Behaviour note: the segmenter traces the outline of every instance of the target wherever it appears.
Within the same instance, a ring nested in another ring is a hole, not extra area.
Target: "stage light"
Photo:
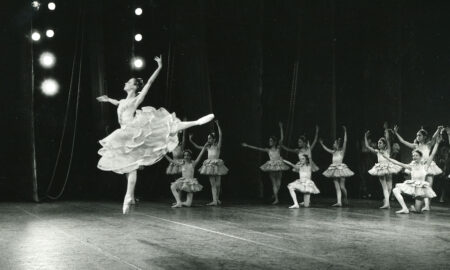
[[[138,42],[142,40],[143,36],[140,34],[136,34],[135,36],[135,40]]]
[[[135,14],[138,16],[142,15],[143,11],[142,8],[136,8],[135,10]]]
[[[55,10],[56,6],[57,5],[53,2],[49,2],[48,5],[48,9],[52,11]]]
[[[39,3],[41,2],[36,1],[32,1],[31,5],[34,9],[39,10],[41,4]]]
[[[37,41],[39,41],[41,37],[40,33],[36,31],[34,31],[31,36],[32,40]]]
[[[54,31],[52,29],[48,29],[47,31],[46,29],[46,35],[48,38],[52,38],[54,35]]]
[[[56,80],[50,78],[44,80],[41,85],[41,90],[44,95],[49,96],[53,96],[57,94],[59,90],[59,85]]]
[[[44,52],[40,55],[39,60],[39,64],[40,62],[41,66],[48,69],[53,67],[54,66],[56,62],[56,58],[53,53],[49,52]]]
[[[142,69],[145,65],[145,61],[140,57],[136,57],[132,59],[132,68],[138,70]]]

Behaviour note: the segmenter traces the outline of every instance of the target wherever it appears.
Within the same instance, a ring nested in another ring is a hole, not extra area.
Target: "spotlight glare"
[[[34,9],[39,10],[41,4],[39,3],[41,2],[36,1],[32,1],[31,5]]]
[[[48,38],[52,38],[53,37],[55,33],[54,34],[54,30],[50,29],[46,30],[46,35]]]
[[[59,90],[59,85],[56,80],[50,78],[44,80],[41,85],[41,90],[44,95],[49,96],[53,96],[57,94]]]
[[[142,8],[136,8],[135,10],[135,14],[138,16],[142,15],[143,11]]]
[[[140,34],[136,34],[135,36],[135,40],[138,42],[140,42],[142,40],[143,36]]]
[[[37,41],[39,41],[41,37],[40,33],[36,31],[34,31],[31,36],[32,40]]]
[[[49,52],[44,52],[40,55],[39,59],[39,63],[40,61],[41,66],[48,69],[53,67],[54,66],[56,62],[56,58],[53,53]]]
[[[143,68],[145,64],[144,60],[140,57],[136,57],[132,59],[132,67],[137,70],[139,70]]]
[[[52,11],[55,10],[56,6],[57,5],[53,2],[49,2],[48,5],[48,9]]]

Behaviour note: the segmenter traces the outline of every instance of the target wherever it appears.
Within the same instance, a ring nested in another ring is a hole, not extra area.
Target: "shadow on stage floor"
[[[3,269],[250,269],[446,269],[450,263],[450,206],[435,204],[431,212],[422,214],[396,215],[395,209],[385,210],[378,209],[380,202],[356,200],[351,202],[350,208],[330,208],[331,200],[314,200],[312,208],[288,209],[286,205],[275,206],[252,203],[233,203],[218,207],[207,207],[198,202],[193,208],[171,209],[170,203],[142,202],[127,216],[121,215],[121,204],[114,202],[80,202],[76,201],[35,204],[29,203],[0,203],[0,264]]]

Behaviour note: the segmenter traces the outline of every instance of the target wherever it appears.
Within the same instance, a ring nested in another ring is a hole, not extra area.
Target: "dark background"
[[[112,105],[96,103],[95,97],[104,94],[117,99],[124,97],[123,83],[133,76],[148,78],[156,67],[153,57],[162,53],[164,68],[143,104],[157,107],[162,106],[189,120],[213,112],[224,130],[223,158],[231,172],[223,181],[223,199],[259,197],[261,182],[269,186],[267,177],[259,172],[259,166],[269,157],[240,147],[242,141],[258,146],[267,145],[269,135],[278,135],[278,121],[283,121],[287,129],[286,144],[294,148],[299,135],[305,134],[312,140],[315,124],[320,125],[320,135],[330,147],[334,135],[341,136],[341,125],[347,125],[349,133],[349,144],[345,162],[357,173],[360,161],[357,145],[366,129],[371,129],[374,141],[381,137],[383,121],[401,125],[401,134],[411,142],[417,130],[423,125],[431,134],[439,124],[449,125],[450,51],[450,1],[371,1],[351,0],[343,1],[321,0],[316,1],[280,0],[249,1],[237,0],[153,0],[139,1],[103,0],[55,1],[58,7],[53,13],[47,10],[45,1],[38,12],[32,10],[28,1],[5,1],[0,11],[1,33],[1,131],[0,190],[3,199],[32,200],[33,146],[35,146],[36,176],[40,198],[56,196],[65,186],[64,199],[120,199],[125,191],[125,176],[97,170],[99,140],[118,127],[115,109]],[[144,199],[153,200],[169,196],[168,186],[170,181],[164,173],[167,163],[163,161],[139,172],[137,194]],[[46,97],[40,93],[39,84],[47,76],[56,77],[62,87],[56,97]],[[51,49],[57,56],[57,66],[49,71],[42,70],[36,62],[40,52]],[[55,29],[56,37],[32,44],[29,38],[32,21],[34,28],[42,31],[49,25]],[[334,187],[318,173],[314,178],[323,196],[334,196]],[[317,146],[313,153],[316,163],[324,170],[329,164],[332,157]],[[146,68],[140,71],[131,71],[130,59],[134,54],[146,59]],[[351,198],[359,196],[360,178],[358,174],[347,182]],[[190,129],[198,142],[203,142],[213,125]],[[132,41],[135,32],[143,33],[144,39],[140,44]],[[285,173],[283,185],[297,178],[294,173]],[[133,14],[136,6],[142,7],[145,13],[139,17]],[[403,161],[409,161],[409,150],[402,146]],[[371,187],[376,194],[380,188],[375,178]],[[286,159],[296,161],[297,156],[285,154]],[[207,179],[199,176],[202,185],[209,186]],[[210,197],[207,187],[199,196]],[[35,138],[31,137],[34,122]],[[281,192],[286,200],[284,187]]]

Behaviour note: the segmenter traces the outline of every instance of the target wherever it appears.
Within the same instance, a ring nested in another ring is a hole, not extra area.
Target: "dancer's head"
[[[378,149],[383,150],[387,149],[387,140],[383,137],[381,137],[378,141],[378,145],[377,143]]]
[[[413,161],[416,161],[417,162],[421,160],[423,156],[423,153],[419,150],[413,150],[412,153],[412,157]]]
[[[275,136],[270,136],[269,139],[269,146],[272,147],[277,147],[279,142],[278,143],[278,138]]]
[[[416,136],[415,143],[420,143],[418,144],[426,143],[426,142],[428,139],[428,133],[423,127],[417,132]]]
[[[214,144],[216,141],[216,136],[215,132],[211,132],[208,136],[208,140],[207,140],[210,145]]]
[[[309,165],[310,163],[310,161],[308,155],[304,154],[300,155],[299,159],[299,163],[302,165]]]
[[[134,93],[139,91],[143,88],[144,82],[141,78],[132,78],[126,82],[124,88],[124,92],[125,90],[128,94],[130,92],[134,92]]]
[[[303,148],[307,146],[307,140],[305,136],[303,135],[301,135],[298,139],[298,146],[299,148]]]
[[[392,152],[395,153],[399,153],[400,151],[400,147],[399,143],[393,143],[392,146]]]
[[[342,140],[341,138],[337,138],[334,142],[333,147],[334,150],[340,150],[342,147]]]
[[[188,149],[185,149],[183,153],[184,160],[190,162],[192,159],[192,151]]]

